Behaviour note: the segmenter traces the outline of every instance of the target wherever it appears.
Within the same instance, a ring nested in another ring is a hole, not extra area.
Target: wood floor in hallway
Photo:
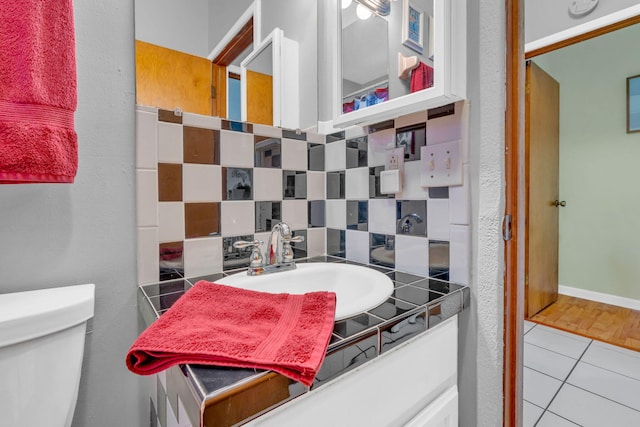
[[[640,351],[640,311],[563,295],[558,295],[557,301],[528,320],[590,338],[637,351]]]

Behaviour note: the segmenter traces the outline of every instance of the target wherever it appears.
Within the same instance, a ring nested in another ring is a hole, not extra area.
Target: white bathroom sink
[[[391,294],[393,290],[393,283],[389,277],[378,271],[365,267],[347,264],[331,263],[307,263],[297,265],[297,269],[257,276],[248,276],[246,272],[237,273],[218,280],[215,283],[246,289],[272,293],[280,293],[301,294],[317,291],[328,291],[336,293],[336,305],[335,320],[341,320],[375,307],[384,302]]]

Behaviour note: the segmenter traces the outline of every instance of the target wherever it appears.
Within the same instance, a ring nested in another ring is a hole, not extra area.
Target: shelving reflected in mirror
[[[375,123],[413,112],[441,106],[465,98],[466,12],[466,0],[336,0],[335,7],[337,37],[336,56],[338,75],[335,80],[335,96],[333,126],[337,128]]]

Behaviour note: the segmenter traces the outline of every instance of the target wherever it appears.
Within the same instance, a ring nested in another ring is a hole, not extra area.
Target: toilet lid
[[[0,348],[36,338],[63,330],[81,323],[93,317],[95,288],[94,284],[79,285],[4,294],[0,294]]]

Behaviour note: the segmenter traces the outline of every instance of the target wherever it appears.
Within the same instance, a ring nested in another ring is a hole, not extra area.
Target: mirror
[[[353,2],[341,11],[342,41],[342,109],[344,113],[360,109],[386,101],[389,93],[388,23],[385,18],[372,13],[368,19],[360,19],[357,14],[358,7],[363,7],[359,3]]]
[[[181,2],[149,0],[135,0],[136,70],[136,103],[169,110],[179,109],[186,112],[293,129],[300,128],[300,108],[298,82],[298,43],[285,37],[278,25],[287,22],[273,18],[269,23],[273,29],[262,41],[260,31],[262,27],[260,1],[229,2],[222,10],[216,1],[202,0],[185,5]],[[286,79],[287,85],[282,84],[281,79]],[[283,108],[282,103],[290,104]]]
[[[241,99],[245,99],[246,102],[241,103],[242,113],[242,121],[272,126],[275,119],[274,115],[273,66],[274,60],[273,56],[275,51],[272,40],[268,40],[261,46],[250,54],[241,64]]]
[[[282,29],[276,28],[241,63],[241,99],[246,100],[242,105],[242,121],[292,129],[297,129],[300,125],[298,76],[297,67],[290,65],[298,63],[298,46],[296,42],[285,37]]]
[[[337,128],[375,123],[413,112],[442,106],[465,98],[466,46],[466,0],[461,0],[335,0],[335,9],[337,35],[336,61],[339,74],[334,84],[333,126]],[[385,5],[385,11],[376,13],[370,8],[376,5]]]

